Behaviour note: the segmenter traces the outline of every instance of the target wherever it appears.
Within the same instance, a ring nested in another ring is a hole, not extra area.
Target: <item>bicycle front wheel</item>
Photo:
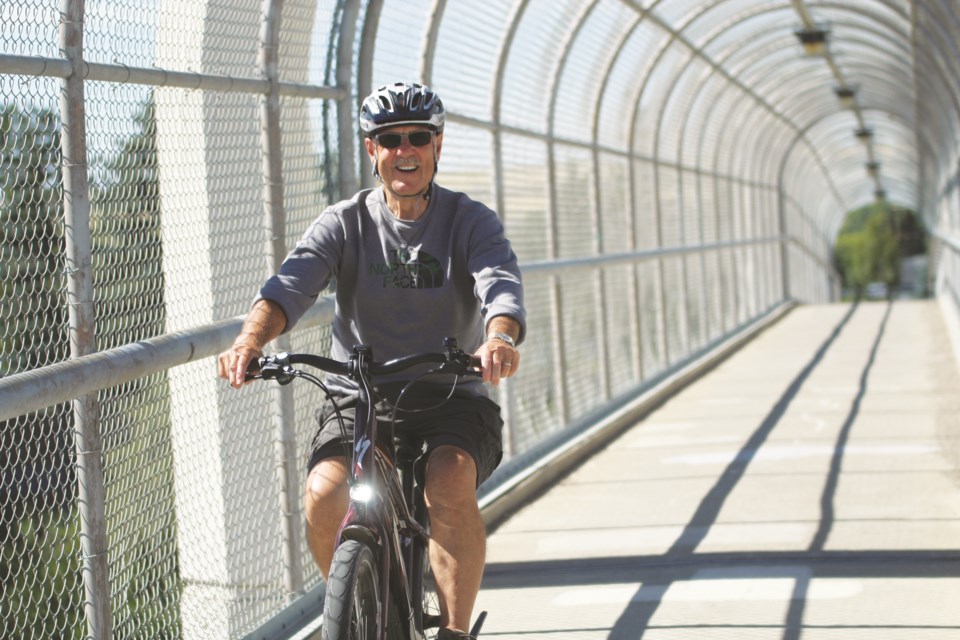
[[[372,550],[366,545],[354,540],[348,540],[339,546],[335,553],[326,587],[322,633],[322,640],[375,640],[378,636],[379,587],[378,570]]]

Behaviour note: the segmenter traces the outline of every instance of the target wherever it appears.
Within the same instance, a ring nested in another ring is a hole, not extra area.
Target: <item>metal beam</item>
[[[230,93],[244,93],[267,94],[272,90],[268,79],[241,78],[192,72],[181,72],[152,68],[133,67],[120,64],[106,64],[81,61],[79,77],[85,80],[164,87],[174,87]],[[66,78],[74,72],[70,60],[36,56],[19,56],[2,54],[0,58],[0,74]],[[277,81],[276,92],[283,96],[324,99],[340,99],[348,92],[342,88]]]

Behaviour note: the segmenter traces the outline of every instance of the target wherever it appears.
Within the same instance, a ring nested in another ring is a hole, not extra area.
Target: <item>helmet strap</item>
[[[420,192],[414,194],[402,195],[395,192],[381,180],[381,183],[385,189],[391,193],[395,197],[401,199],[414,199],[422,197],[423,199],[428,201],[430,200],[433,183],[432,179],[425,188]]]

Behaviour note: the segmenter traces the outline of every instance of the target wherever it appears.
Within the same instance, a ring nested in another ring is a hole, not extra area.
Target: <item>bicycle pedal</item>
[[[487,611],[481,611],[478,617],[470,631],[469,635],[475,638],[478,636],[487,616]]]

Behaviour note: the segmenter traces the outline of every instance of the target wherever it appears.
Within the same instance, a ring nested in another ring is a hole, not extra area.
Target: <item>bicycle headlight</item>
[[[357,484],[349,488],[349,493],[351,500],[363,503],[368,503],[374,496],[374,491],[369,485],[363,484]]]

